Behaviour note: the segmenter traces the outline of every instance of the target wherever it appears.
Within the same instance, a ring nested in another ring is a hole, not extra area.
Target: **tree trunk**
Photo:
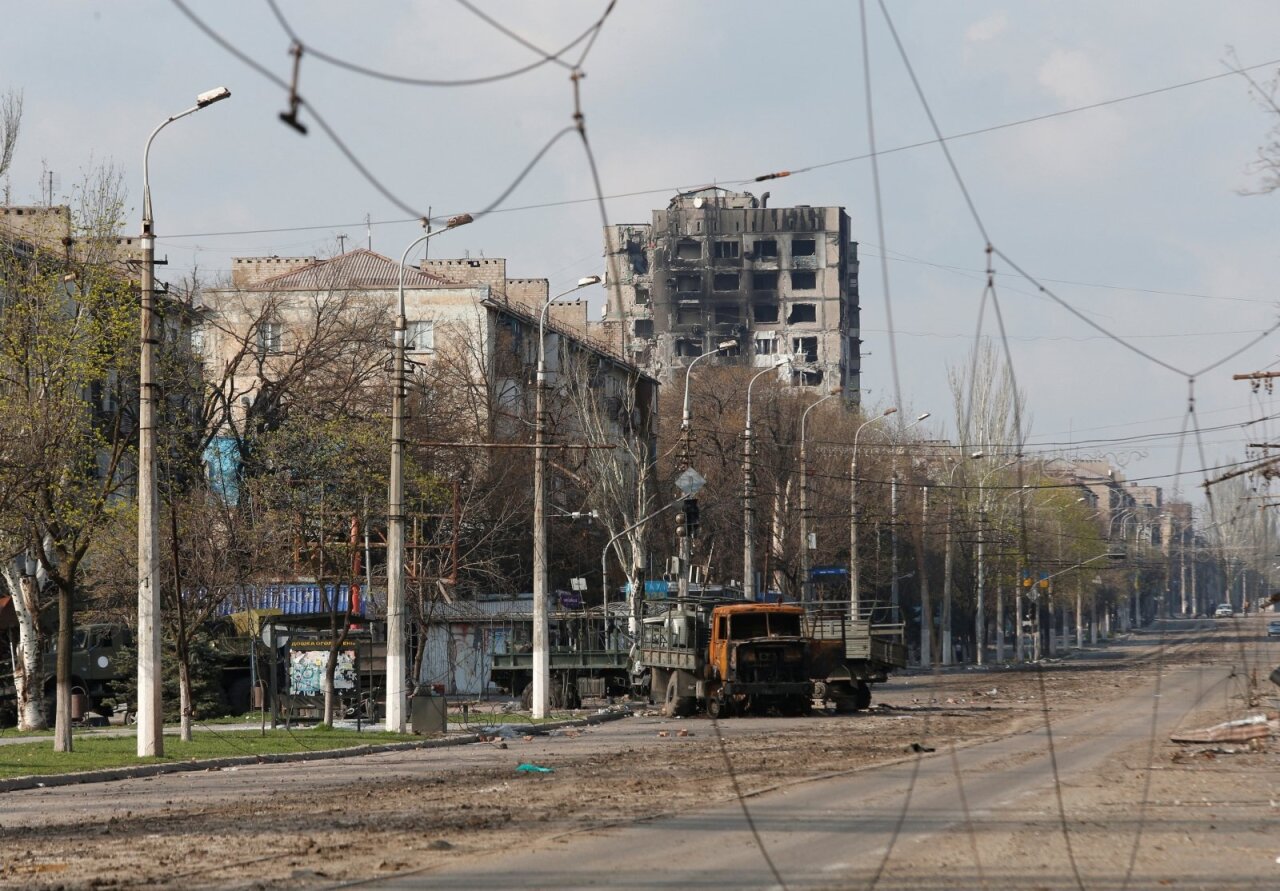
[[[17,708],[18,729],[23,731],[46,729],[43,683],[43,638],[38,621],[39,605],[37,597],[37,578],[25,573],[17,577],[17,586],[15,591],[12,575],[6,571],[6,579],[13,594],[12,601],[18,621],[18,640],[16,648],[11,648]]]
[[[193,742],[192,715],[193,708],[192,701],[189,648],[180,642],[178,646],[178,661],[180,704],[180,739],[184,742]]]
[[[330,646],[322,686],[324,699],[322,724],[327,727],[332,727],[334,719],[335,707],[335,676],[337,656],[336,642]]]
[[[56,677],[56,716],[53,748],[55,752],[71,752],[73,748],[71,724],[71,660],[73,617],[71,592],[65,586],[59,586],[58,597],[59,624],[57,642]]]

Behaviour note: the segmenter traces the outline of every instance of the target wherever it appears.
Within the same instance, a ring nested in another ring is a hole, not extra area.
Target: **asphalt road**
[[[535,851],[521,850],[479,860],[462,860],[434,870],[361,883],[360,887],[392,889],[632,888],[636,889],[897,887],[894,865],[944,842],[960,853],[956,863],[923,885],[916,876],[903,886],[916,889],[979,887],[980,874],[975,868],[976,838],[1004,830],[1019,822],[1054,821],[1058,812],[1054,776],[1063,787],[1092,783],[1095,771],[1126,753],[1144,752],[1153,738],[1161,740],[1191,710],[1220,695],[1232,668],[1224,664],[1178,669],[1086,713],[1051,723],[1051,738],[1046,728],[966,748],[926,753],[887,767],[793,785],[746,800],[751,822],[738,802],[621,828],[565,836]],[[1049,832],[1024,869],[1016,863],[1001,863],[1001,875],[1008,887],[1036,888],[1123,887],[1124,862],[1112,864],[1107,874],[1078,879],[1071,867],[1067,834]],[[1115,831],[1133,834],[1137,827],[1128,819],[1116,823]]]

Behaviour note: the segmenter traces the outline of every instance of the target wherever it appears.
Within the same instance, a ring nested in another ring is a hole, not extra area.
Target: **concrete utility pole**
[[[932,632],[933,616],[927,568],[922,573],[920,581],[921,611],[920,644],[920,664],[922,668],[930,668],[932,664]],[[922,553],[927,554],[927,538],[929,526],[929,487],[926,483],[922,490],[921,533]],[[919,565],[924,566],[923,558]]]
[[[168,118],[152,131],[145,143],[143,162],[143,193],[141,245],[143,255],[140,288],[140,372],[139,376],[138,519],[137,742],[138,758],[163,755],[163,726],[161,694],[161,610],[158,589],[158,485],[156,475],[156,432],[155,349],[158,339],[155,323],[155,238],[149,178],[149,153],[155,136],[169,124],[230,96],[228,88],[219,87],[199,95],[194,106]]]
[[[774,372],[783,365],[790,364],[792,360],[790,355],[778,356],[773,365],[753,375],[748,384],[744,433],[743,492],[744,529],[743,560],[743,596],[745,600],[754,601],[758,597],[755,583],[754,550],[755,515],[754,500],[754,475],[752,461],[752,450],[753,438],[751,422],[751,398],[753,385],[761,376]]]
[[[546,388],[545,327],[547,312],[554,301],[580,289],[601,282],[601,277],[597,275],[580,279],[575,287],[547,299],[542,306],[539,319],[538,358],[536,377],[533,560],[533,651],[532,716],[540,720],[548,716],[550,708],[549,635],[549,586],[547,560],[547,533],[545,517],[546,497],[545,483],[546,471],[546,456],[545,441],[546,433],[545,394]]]
[[[410,243],[403,253],[399,268],[397,313],[394,335],[390,478],[388,504],[387,573],[387,595],[386,612],[387,634],[385,728],[389,732],[402,733],[406,732],[407,681],[405,575],[404,545],[405,527],[403,484],[404,419],[407,390],[406,356],[407,322],[405,299],[405,271],[409,253],[417,246],[440,234],[473,222],[469,213],[449,218],[443,229],[427,232]]]

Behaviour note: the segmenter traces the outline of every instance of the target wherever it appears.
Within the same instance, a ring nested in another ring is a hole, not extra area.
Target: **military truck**
[[[636,649],[634,668],[646,673],[650,701],[661,702],[666,715],[679,718],[703,709],[713,718],[778,710],[785,714],[805,714],[810,710],[812,687],[809,668],[810,643],[803,630],[804,610],[801,606],[751,602],[717,604],[693,600],[676,602],[644,619],[642,637]]]
[[[554,709],[579,708],[584,697],[611,697],[628,695],[632,686],[629,648],[619,632],[628,623],[624,614],[616,610],[607,619],[600,611],[578,610],[556,611],[549,621],[550,705]],[[512,629],[510,650],[491,654],[490,680],[500,690],[521,698],[523,709],[531,708],[533,665],[531,644]]]
[[[811,603],[805,614],[804,631],[810,642],[810,666],[814,701],[842,712],[866,709],[871,703],[870,684],[884,682],[891,671],[906,667],[906,653],[903,624],[874,621],[876,614],[873,610],[861,618],[850,618],[847,602]]]
[[[89,710],[107,719],[113,714],[114,683],[121,679],[119,652],[133,645],[132,631],[127,627],[117,624],[86,624],[73,629],[71,663],[72,714],[77,721]],[[42,684],[46,722],[53,723],[56,688],[56,638],[50,635],[44,656]],[[16,697],[10,654],[6,652],[0,672],[0,725],[10,724],[17,720]]]

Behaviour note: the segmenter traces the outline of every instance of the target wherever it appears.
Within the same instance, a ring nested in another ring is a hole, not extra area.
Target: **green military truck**
[[[77,721],[90,711],[108,719],[113,714],[115,691],[113,687],[122,677],[120,653],[133,647],[132,631],[124,625],[106,623],[83,625],[73,629],[71,663],[72,714]],[[2,654],[3,666],[0,670],[0,725],[9,726],[17,721],[17,700],[9,651]],[[53,723],[56,687],[56,641],[50,639],[44,656],[42,686],[47,723]]]

